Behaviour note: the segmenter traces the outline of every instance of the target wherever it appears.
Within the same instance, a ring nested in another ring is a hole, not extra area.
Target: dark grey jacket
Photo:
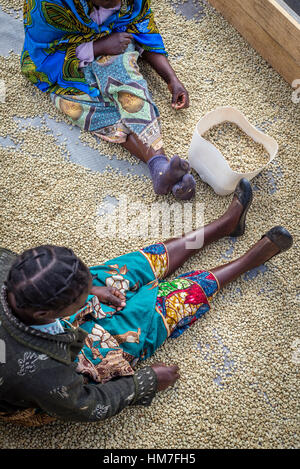
[[[157,377],[151,367],[145,367],[136,372],[133,376],[120,377],[103,384],[86,383],[83,375],[75,371],[74,359],[82,348],[86,333],[80,328],[71,331],[66,329],[64,334],[52,335],[36,330],[21,323],[12,313],[7,304],[4,282],[11,265],[15,258],[15,254],[10,251],[0,248],[0,287],[1,291],[0,312],[0,412],[13,412],[27,408],[38,408],[65,421],[73,421],[82,422],[103,420],[116,414],[128,405],[150,405],[157,389]]]

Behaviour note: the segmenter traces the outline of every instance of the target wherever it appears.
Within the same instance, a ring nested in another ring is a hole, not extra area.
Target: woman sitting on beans
[[[147,83],[141,74],[137,62],[141,55],[166,82],[171,93],[173,109],[178,110],[188,107],[189,103],[188,93],[168,61],[164,44],[154,19],[149,0],[55,0],[40,2],[25,0],[24,16],[25,40],[21,61],[23,74],[42,91],[50,94],[51,99],[58,109],[67,115],[74,124],[100,138],[109,142],[118,143],[148,165],[156,194],[162,195],[172,192],[177,199],[188,200],[195,195],[195,181],[190,172],[190,167],[188,162],[176,155],[169,160],[164,151],[161,133],[159,112],[149,93]]]
[[[166,279],[202,247],[226,236],[240,236],[244,234],[246,214],[252,202],[251,184],[243,178],[236,188],[232,202],[227,210],[219,219],[180,238],[167,240],[110,260],[101,265],[88,268],[70,249],[49,245],[39,246],[17,255],[7,250],[0,250],[0,283],[1,291],[0,314],[0,343],[5,345],[5,358],[0,365],[1,376],[0,397],[0,416],[3,420],[31,425],[39,425],[58,418],[67,421],[87,422],[101,420],[115,415],[127,406],[150,405],[155,394],[174,384],[179,377],[178,366],[159,363],[135,370],[136,364],[151,356],[166,339],[178,337],[210,308],[210,301],[217,292],[245,272],[257,267],[292,246],[292,237],[282,226],[273,227],[241,257],[227,264],[207,270],[200,269],[179,276],[174,279]]]

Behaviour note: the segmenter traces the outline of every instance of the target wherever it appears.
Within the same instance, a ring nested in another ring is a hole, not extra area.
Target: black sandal
[[[247,212],[251,204],[253,199],[253,195],[252,188],[250,182],[246,178],[242,178],[239,182],[233,194],[236,195],[239,201],[242,205],[244,209],[240,217],[238,224],[236,228],[229,236],[232,237],[238,237],[243,235],[245,231],[245,223]]]

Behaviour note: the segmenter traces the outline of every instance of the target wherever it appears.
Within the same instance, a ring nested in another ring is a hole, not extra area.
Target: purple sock
[[[166,194],[171,191],[173,185],[180,181],[183,176],[189,171],[190,167],[187,161],[180,159],[178,155],[173,156],[170,161],[165,155],[155,155],[147,162],[151,175],[155,192],[156,193],[162,195]]]
[[[190,174],[186,174],[182,179],[182,180],[175,184],[172,189],[173,194],[177,199],[182,200],[189,200],[193,197],[195,196],[195,192],[196,184],[194,177]]]

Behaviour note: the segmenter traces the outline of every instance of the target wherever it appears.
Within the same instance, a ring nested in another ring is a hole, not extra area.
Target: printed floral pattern
[[[78,356],[78,362],[76,371],[83,374],[87,376],[92,380],[96,382],[104,383],[115,377],[120,376],[124,376],[133,375],[134,372],[130,365],[123,355],[123,351],[119,348],[118,350],[110,350],[102,359],[98,364],[96,361],[94,362],[87,357],[83,349]]]
[[[126,376],[134,374],[133,367],[137,361],[149,357],[156,349],[161,336],[177,337],[202,315],[210,309],[209,302],[218,289],[217,281],[212,274],[206,271],[193,271],[168,281],[164,280],[168,270],[168,254],[164,243],[158,243],[144,248],[136,253],[131,253],[117,258],[102,265],[90,268],[95,284],[119,289],[127,298],[128,302],[123,310],[117,312],[108,306],[100,303],[98,298],[94,296],[86,303],[85,307],[68,319],[74,325],[82,327],[87,333],[84,346],[77,358],[77,372],[82,373],[93,381],[103,383],[117,376]],[[145,337],[145,330],[149,329],[150,316],[154,335]],[[136,315],[135,310],[142,312]],[[154,306],[150,307],[150,300]],[[135,298],[140,298],[138,303]]]
[[[66,320],[72,323],[73,327],[79,327],[86,322],[89,315],[95,319],[99,319],[104,318],[109,314],[111,315],[115,313],[113,311],[105,313],[102,308],[101,304],[97,296],[94,295],[85,305],[85,306],[73,315],[72,316],[68,316],[61,320],[62,324]]]
[[[125,279],[124,274],[125,276],[128,271],[126,265],[120,267],[116,264],[117,265],[110,265],[111,269],[106,273],[112,274],[111,277],[106,278],[106,286],[108,287],[112,287],[116,288],[121,291],[121,293],[125,294],[130,288],[130,284],[128,279]]]
[[[96,416],[96,418],[100,419],[106,416],[107,413],[110,407],[109,405],[105,406],[101,404],[99,404],[95,409],[92,414]]]
[[[38,354],[34,352],[25,352],[23,358],[18,360],[18,365],[19,363],[20,369],[18,373],[17,373],[19,376],[23,376],[27,374],[33,373],[35,372],[37,368],[37,363],[35,363],[39,360],[44,360],[48,359],[48,356],[44,354]]]
[[[60,387],[55,388],[52,390],[50,392],[51,395],[55,394],[62,398],[67,398],[69,397],[69,393],[67,391],[67,387],[65,386],[58,386]]]

